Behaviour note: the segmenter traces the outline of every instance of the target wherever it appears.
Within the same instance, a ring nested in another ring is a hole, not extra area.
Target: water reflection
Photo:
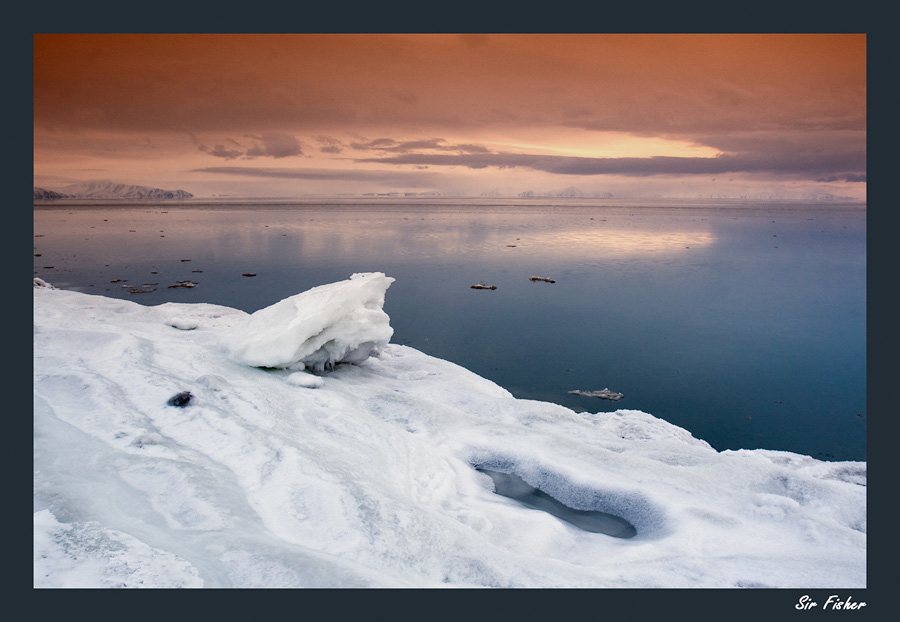
[[[706,247],[716,242],[716,236],[708,230],[689,230],[660,232],[648,229],[632,228],[613,228],[605,227],[597,231],[574,230],[549,232],[529,237],[526,243],[540,245],[543,252],[571,253],[573,257],[583,258],[587,254],[597,257],[606,256],[616,258],[664,253],[682,252],[686,249]]]
[[[253,209],[249,210],[188,208],[144,210],[116,208],[35,209],[35,233],[42,237],[43,250],[51,253],[50,242],[73,251],[69,260],[96,261],[103,258],[113,261],[138,257],[161,260],[187,256],[210,260],[236,256],[272,258],[287,262],[312,258],[361,256],[382,257],[402,256],[425,259],[474,254],[488,256],[513,255],[510,249],[537,250],[557,258],[618,257],[672,252],[709,246],[717,240],[708,223],[689,226],[670,218],[636,218],[625,212],[593,217],[597,210],[582,209],[548,214],[527,210],[520,213],[486,213],[473,210],[436,213],[406,210],[369,214],[360,208],[299,206],[294,210]]]

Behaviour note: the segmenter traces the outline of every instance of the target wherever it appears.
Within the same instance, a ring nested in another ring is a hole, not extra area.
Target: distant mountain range
[[[578,188],[570,186],[564,189],[560,190],[537,193],[531,190],[520,192],[517,196],[526,198],[537,197],[581,198],[613,198],[612,194],[608,192],[585,192]]]
[[[183,190],[167,190],[135,185],[120,184],[109,181],[90,181],[75,184],[62,188],[58,191],[34,187],[34,200],[77,199],[120,199],[141,200],[182,199],[192,198],[194,195]]]

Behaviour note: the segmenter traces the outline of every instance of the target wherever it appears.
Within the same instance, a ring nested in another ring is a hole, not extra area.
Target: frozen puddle
[[[579,510],[571,508],[539,489],[530,485],[517,475],[487,469],[480,467],[475,467],[477,471],[487,474],[493,479],[495,493],[512,499],[527,507],[543,511],[586,531],[600,533],[619,538],[631,538],[637,534],[636,528],[626,520],[616,515],[594,510]]]

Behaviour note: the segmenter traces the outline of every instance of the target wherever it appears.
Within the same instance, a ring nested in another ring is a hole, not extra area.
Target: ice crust
[[[826,462],[787,452],[765,450],[717,451],[685,430],[638,410],[580,414],[556,404],[514,398],[507,390],[456,365],[389,341],[389,323],[381,307],[390,278],[376,272],[306,292],[252,315],[218,305],[169,303],[153,307],[34,284],[34,587],[711,587],[860,588],[866,585],[866,463]],[[492,479],[475,466],[516,475],[571,508],[611,513],[635,525],[637,536],[625,539],[593,533],[494,493]],[[167,406],[167,399],[185,390],[193,397],[184,407]],[[309,303],[315,313],[303,313],[297,301]]]

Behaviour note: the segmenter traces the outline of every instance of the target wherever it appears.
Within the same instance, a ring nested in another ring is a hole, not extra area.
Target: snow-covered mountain
[[[86,199],[130,199],[135,200],[158,199],[184,199],[191,198],[195,195],[183,190],[167,190],[136,185],[120,184],[106,180],[81,182],[62,188],[58,191],[48,190],[36,187],[34,189],[34,199],[59,199],[63,198]]]
[[[576,187],[570,186],[560,190],[554,190],[543,192],[536,192],[531,190],[520,192],[517,196],[526,198],[537,197],[576,198],[613,198],[612,194],[608,192],[599,192],[601,191],[586,192]]]
[[[67,195],[57,192],[41,188],[34,186],[34,200],[45,200],[60,199],[69,198]]]

